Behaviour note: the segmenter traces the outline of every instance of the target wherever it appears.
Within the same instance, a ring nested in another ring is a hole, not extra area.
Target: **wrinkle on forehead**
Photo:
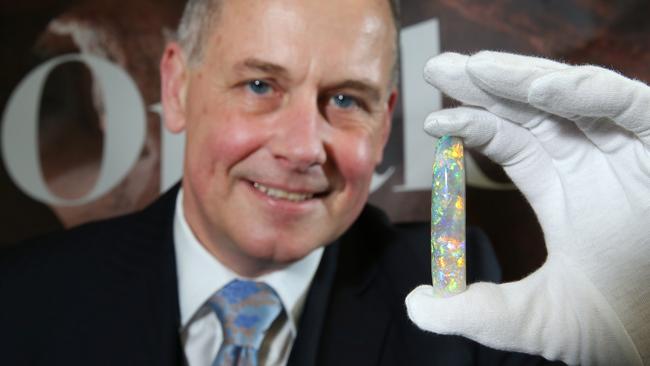
[[[239,0],[227,3],[222,12],[221,33],[217,28],[216,34],[220,34],[221,52],[229,50],[228,54],[241,59],[255,57],[286,67],[292,71],[292,76],[298,79],[324,73],[328,77],[340,76],[341,79],[360,78],[373,79],[375,83],[387,73],[392,65],[393,39],[392,20],[388,6],[384,9],[378,6],[379,2],[367,1],[333,0],[329,1],[295,0],[260,1],[256,0]],[[234,28],[239,35],[232,37],[228,35]]]

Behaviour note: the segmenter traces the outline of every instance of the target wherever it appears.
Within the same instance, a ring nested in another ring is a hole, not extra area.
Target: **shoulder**
[[[171,231],[173,219],[173,198],[168,193],[142,211],[119,217],[85,224],[70,230],[59,232],[49,235],[28,240],[0,250],[0,273],[10,276],[26,272],[33,274],[48,272],[48,277],[68,271],[97,268],[98,262],[105,262],[123,256],[137,255],[139,251],[149,251],[158,245],[149,245],[154,240],[166,235],[166,230]]]
[[[430,222],[421,222],[392,224],[383,211],[371,205],[366,205],[360,216],[352,226],[341,239],[342,261],[353,261],[355,268],[362,269],[377,266],[382,275],[388,278],[395,291],[404,295],[413,288],[418,285],[431,282]],[[501,271],[490,241],[481,229],[476,227],[468,227],[466,234],[468,281],[473,282],[479,281],[501,282]]]
[[[159,265],[159,259],[167,257],[173,248],[172,236],[173,208],[173,198],[166,195],[141,212],[112,219],[86,224],[70,230],[31,240],[0,250],[0,290],[5,300],[0,305],[3,313],[12,312],[22,313],[33,303],[42,303],[45,298],[51,306],[68,306],[76,300],[83,303],[105,301],[112,292],[126,289],[154,267]]]
[[[366,205],[357,220],[340,239],[340,248],[339,263],[347,278],[360,277],[367,281],[379,282],[384,287],[390,285],[390,289],[402,294],[410,288],[426,282],[428,277],[427,272],[430,268],[428,231],[424,224],[398,225],[392,224],[384,212],[374,206]]]
[[[494,350],[462,337],[438,335],[420,330],[408,318],[404,304],[404,299],[412,289],[420,285],[431,284],[430,224],[425,222],[402,224],[392,224],[380,209],[367,205],[353,226],[340,239],[338,286],[356,290],[355,295],[348,298],[345,308],[339,306],[340,312],[351,313],[336,324],[355,324],[354,328],[361,326],[380,328],[376,323],[385,322],[384,346],[381,357],[389,364],[414,364],[429,363],[452,364],[482,364],[535,365],[548,363],[540,357]],[[484,281],[501,282],[501,273],[495,254],[487,237],[479,228],[469,227],[466,234],[468,282]],[[371,320],[361,321],[368,314],[372,314]],[[360,303],[356,312],[350,304]]]
[[[4,298],[0,305],[0,341],[12,350],[4,355],[10,358],[37,357],[48,351],[67,358],[66,345],[73,344],[79,349],[77,357],[93,359],[93,353],[104,352],[110,348],[116,351],[115,355],[140,354],[134,347],[146,339],[141,335],[147,332],[148,317],[156,311],[149,302],[151,297],[161,298],[169,291],[169,298],[174,298],[175,280],[172,234],[174,198],[163,197],[144,211],[123,217],[87,224],[68,231],[18,244],[0,251],[0,292]],[[42,349],[38,353],[32,349]]]
[[[386,364],[408,364],[433,363],[450,364],[446,361],[453,360],[452,364],[470,363],[475,352],[473,343],[457,337],[439,336],[422,331],[409,321],[404,304],[405,297],[416,286],[431,282],[429,238],[429,230],[426,224],[393,225],[381,210],[368,205],[353,225],[338,241],[339,252],[336,277],[328,307],[328,330],[331,336],[324,338],[335,346],[330,346],[333,360],[343,350],[364,347],[367,355],[378,357]]]

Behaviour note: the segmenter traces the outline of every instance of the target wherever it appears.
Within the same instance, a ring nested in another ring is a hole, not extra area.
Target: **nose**
[[[295,100],[288,103],[278,115],[274,126],[274,131],[269,146],[273,156],[288,168],[296,171],[305,172],[311,168],[325,163],[327,159],[325,145],[327,129],[327,122],[320,112],[316,100],[310,101],[308,97],[301,100]]]

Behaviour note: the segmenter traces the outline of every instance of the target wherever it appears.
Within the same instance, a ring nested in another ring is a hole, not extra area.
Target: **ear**
[[[166,47],[160,62],[161,86],[161,97],[163,109],[163,114],[165,127],[172,133],[178,133],[184,130],[186,123],[186,91],[189,80],[189,74],[184,54],[179,44],[171,41]]]
[[[382,129],[380,139],[381,145],[381,149],[377,152],[376,163],[378,165],[380,164],[383,158],[383,153],[389,137],[391,129],[393,113],[397,102],[398,96],[397,88],[393,88],[390,95],[387,100],[387,107],[386,112],[384,117],[384,121],[382,121]]]

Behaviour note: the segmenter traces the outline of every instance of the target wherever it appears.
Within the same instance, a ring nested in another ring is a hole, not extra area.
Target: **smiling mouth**
[[[283,190],[276,188],[272,188],[264,185],[257,182],[253,182],[253,187],[257,190],[265,195],[274,199],[285,200],[293,202],[301,202],[306,201],[313,198],[319,195],[314,193],[305,193],[291,192]]]

